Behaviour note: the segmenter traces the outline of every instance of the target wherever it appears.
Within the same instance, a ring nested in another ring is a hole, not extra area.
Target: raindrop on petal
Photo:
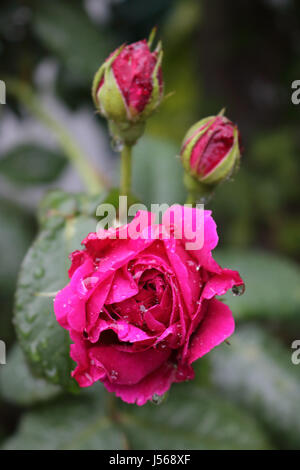
[[[232,287],[232,292],[234,296],[240,296],[244,294],[245,290],[245,284],[240,284],[242,285],[236,285]]]
[[[162,395],[159,395],[155,393],[155,395],[154,393],[151,399],[152,404],[159,405],[164,401],[166,394]]]
[[[110,375],[110,379],[112,382],[117,380],[118,376],[118,372],[114,370],[112,370]]]

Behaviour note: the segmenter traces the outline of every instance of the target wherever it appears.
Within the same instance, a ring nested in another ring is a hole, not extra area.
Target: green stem
[[[76,169],[79,175],[82,179],[88,192],[92,194],[97,194],[103,189],[104,183],[103,179],[91,164],[74,142],[73,138],[44,108],[33,92],[29,85],[17,80],[7,80],[6,82],[9,92],[13,94],[34,116],[53,132],[57,139],[66,156]]]
[[[196,201],[195,194],[193,192],[189,192],[185,203],[187,204],[191,204],[194,207],[196,205]]]
[[[198,181],[192,176],[185,171],[184,178],[184,184],[188,192],[188,196],[185,204],[192,204],[194,207],[198,203],[206,204],[211,198],[213,195],[214,186],[210,185],[205,185]]]
[[[121,157],[120,180],[120,195],[128,197],[131,193],[131,180],[132,158],[132,146],[125,144],[123,149],[121,153]],[[119,219],[122,224],[127,223],[127,215],[124,211],[127,205],[122,204],[119,209]]]
[[[128,145],[125,144],[123,149],[121,153],[121,165],[120,188],[120,194],[126,196],[130,195],[131,189],[131,177],[132,155],[132,147]]]
[[[107,405],[108,415],[110,419],[114,422],[117,422],[118,420],[118,415],[116,399],[114,393],[107,392]]]

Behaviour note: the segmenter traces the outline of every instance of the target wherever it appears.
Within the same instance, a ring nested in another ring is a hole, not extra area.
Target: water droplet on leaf
[[[37,267],[34,272],[34,277],[37,279],[42,278],[45,272],[44,268],[40,267]]]

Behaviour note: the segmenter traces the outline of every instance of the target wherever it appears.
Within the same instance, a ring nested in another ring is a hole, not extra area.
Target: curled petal
[[[188,355],[188,362],[191,363],[209,352],[213,348],[221,343],[234,332],[234,320],[231,311],[227,305],[213,298],[208,304],[208,308],[204,318],[191,338]]]
[[[223,295],[231,288],[235,285],[242,285],[244,284],[238,272],[228,269],[223,269],[221,273],[216,275],[212,276],[206,284],[204,289],[202,293],[202,297],[206,299],[210,299],[216,295]]]
[[[124,401],[132,404],[134,403],[140,406],[144,405],[148,401],[152,398],[154,394],[162,395],[167,392],[173,382],[176,381],[176,376],[177,372],[173,364],[166,362],[161,365],[161,366],[138,383],[133,385],[122,385],[113,383],[107,380],[103,382],[108,391],[113,392]]]

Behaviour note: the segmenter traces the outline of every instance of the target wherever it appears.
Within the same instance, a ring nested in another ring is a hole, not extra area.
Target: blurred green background
[[[7,365],[0,365],[0,444],[5,448],[188,448],[300,448],[300,367],[291,362],[291,342],[300,338],[300,210],[299,107],[291,103],[291,82],[300,78],[300,4],[294,0],[151,0],[54,0],[50,2],[2,0],[0,10],[0,79],[7,83],[6,105],[0,105],[0,337],[8,346]],[[14,293],[21,261],[38,230],[37,210],[46,191],[57,189],[77,193],[84,191],[80,177],[68,159],[55,128],[24,100],[18,82],[31,86],[38,103],[82,151],[102,177],[104,185],[116,184],[118,177],[118,155],[111,150],[105,122],[94,111],[90,95],[92,75],[115,46],[147,37],[153,25],[157,25],[165,50],[163,67],[167,93],[174,92],[148,124],[146,133],[134,150],[134,193],[148,204],[152,202],[183,203],[185,196],[178,153],[184,133],[197,120],[226,108],[226,115],[239,125],[244,149],[240,171],[234,180],[219,187],[210,205],[219,229],[220,244],[215,257],[225,265],[239,270],[246,282],[246,293],[241,297],[225,296],[238,324],[230,346],[222,345],[196,365],[197,375],[194,383],[174,386],[165,402],[155,409],[152,403],[141,409],[119,403],[120,425],[106,420],[102,387],[98,385],[76,397],[68,395],[58,387],[32,375],[15,340],[12,316]]]

